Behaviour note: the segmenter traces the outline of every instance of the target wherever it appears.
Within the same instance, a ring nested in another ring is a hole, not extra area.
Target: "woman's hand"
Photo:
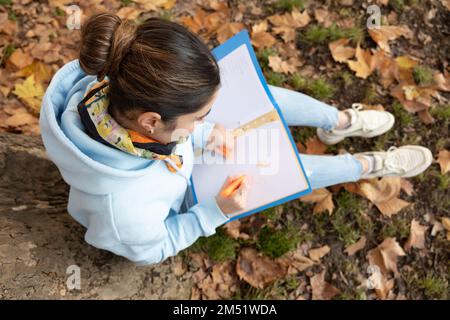
[[[219,193],[215,198],[217,203],[219,207],[224,213],[229,214],[240,211],[246,208],[249,189],[248,188],[248,177],[244,175],[238,176],[229,176],[222,187]]]
[[[209,137],[205,147],[206,150],[217,152],[221,154],[225,158],[231,157],[234,151],[235,147],[235,138],[230,131],[226,129],[226,128],[219,124],[215,124],[210,136]]]

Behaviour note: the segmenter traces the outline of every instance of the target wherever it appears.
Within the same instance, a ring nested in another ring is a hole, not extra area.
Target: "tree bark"
[[[0,299],[27,299],[31,298],[48,299],[88,299],[92,298],[105,299],[188,299],[191,293],[192,275],[187,272],[180,272],[181,257],[172,258],[158,265],[137,267],[125,259],[109,252],[92,247],[84,241],[85,228],[72,219],[67,212],[67,200],[69,187],[62,178],[57,168],[47,157],[41,138],[9,133],[0,133]],[[73,264],[79,267],[81,278],[81,289],[73,289],[67,286],[67,281],[72,274],[70,268]]]

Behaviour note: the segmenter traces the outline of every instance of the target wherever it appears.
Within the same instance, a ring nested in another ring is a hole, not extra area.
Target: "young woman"
[[[217,63],[204,43],[181,25],[153,17],[138,26],[123,21],[115,15],[104,13],[91,17],[83,27],[79,58],[62,67],[53,78],[44,97],[40,121],[42,135],[49,157],[58,167],[64,179],[70,186],[68,212],[87,229],[85,240],[92,245],[125,257],[140,265],[160,262],[194,243],[198,237],[213,235],[217,227],[229,221],[228,214],[245,208],[247,195],[252,189],[246,180],[230,197],[215,196],[191,207],[184,201],[193,165],[193,147],[212,148],[234,145],[221,125],[203,121],[214,103],[220,84],[220,75]],[[330,156],[300,155],[313,189],[366,178],[389,176],[411,177],[422,172],[432,163],[431,151],[421,146],[405,146],[388,150]],[[363,110],[357,105],[342,111],[300,93],[270,85],[271,92],[277,101],[289,126],[318,126],[318,136],[324,143],[334,144],[349,136],[373,137],[384,133],[394,125],[394,119],[390,112]],[[224,187],[235,179],[230,177]]]

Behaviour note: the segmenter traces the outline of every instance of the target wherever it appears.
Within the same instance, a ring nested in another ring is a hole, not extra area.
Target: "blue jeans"
[[[332,129],[338,124],[338,109],[328,105],[304,94],[291,90],[279,87],[269,85],[269,89],[277,102],[286,121],[289,126],[304,126],[319,127],[328,130]],[[320,155],[313,155],[299,154],[307,175],[313,189],[317,189],[345,182],[353,182],[359,180],[362,172],[362,164],[353,156],[348,154],[332,156]]]

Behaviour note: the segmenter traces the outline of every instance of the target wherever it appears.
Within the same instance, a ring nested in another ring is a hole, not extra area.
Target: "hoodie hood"
[[[138,157],[106,145],[90,137],[86,132],[77,109],[77,106],[91,87],[97,83],[96,77],[86,75],[80,66],[78,60],[73,60],[57,71],[49,85],[43,98],[39,121],[42,139],[49,157],[58,167],[65,181],[72,186],[79,189],[92,194],[103,194],[111,192],[123,182],[141,177],[158,168],[154,168],[162,161]],[[182,149],[191,143],[190,139],[176,147]],[[173,164],[170,160],[165,162]],[[188,181],[188,177],[182,176]],[[178,168],[174,168],[179,172]]]

